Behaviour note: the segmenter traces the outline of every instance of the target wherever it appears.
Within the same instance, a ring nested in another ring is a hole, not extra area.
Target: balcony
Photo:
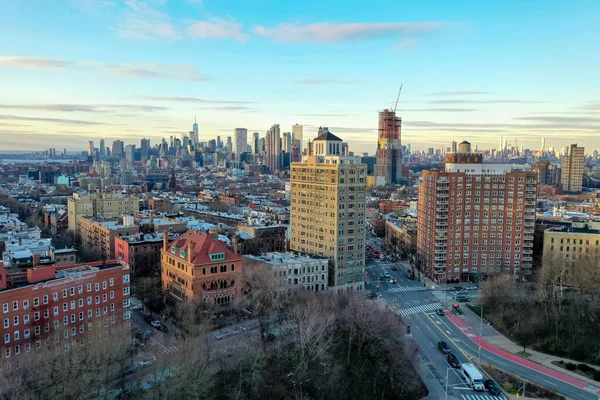
[[[527,236],[527,234],[532,234],[534,233],[534,229],[525,229],[524,232]]]
[[[434,274],[439,275],[444,275],[446,272],[445,268],[436,268],[434,272]]]
[[[535,199],[536,197],[535,193],[526,193],[526,199]]]
[[[448,194],[446,193],[438,193],[437,196],[437,198],[448,198]]]
[[[448,203],[448,201],[446,200],[438,200],[437,203],[439,205],[447,205]]]
[[[521,259],[525,262],[530,262],[532,261],[532,257],[524,257]]]
[[[442,256],[441,257],[437,256],[439,257],[435,257],[435,260],[436,262],[445,261],[446,258]]]
[[[532,255],[533,253],[533,251],[531,250],[524,250],[523,253],[524,254]]]
[[[534,237],[533,239],[533,236],[529,235],[525,235],[527,236],[524,236],[524,240],[529,241],[533,241]]]
[[[444,254],[444,255],[446,254],[446,250],[445,249],[443,250],[436,249],[435,252],[437,254]]]

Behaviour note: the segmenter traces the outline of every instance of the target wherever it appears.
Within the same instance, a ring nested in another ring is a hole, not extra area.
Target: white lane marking
[[[558,387],[558,385],[547,380],[545,380],[545,382],[553,386],[554,386]]]

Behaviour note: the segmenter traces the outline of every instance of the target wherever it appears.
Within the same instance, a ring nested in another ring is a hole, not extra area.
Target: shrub
[[[595,370],[596,369],[592,368],[586,364],[580,363],[582,364],[578,364],[578,369],[583,372],[586,373],[594,372]]]
[[[577,365],[573,363],[569,363],[571,362],[565,364],[565,368],[570,371],[574,371],[577,367]]]
[[[596,381],[600,381],[600,371],[596,370],[593,375],[593,379]]]

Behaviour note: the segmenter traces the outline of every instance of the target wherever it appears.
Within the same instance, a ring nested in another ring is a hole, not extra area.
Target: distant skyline
[[[107,145],[117,138],[136,145],[145,136],[155,145],[162,138],[189,132],[197,115],[200,141],[232,135],[237,126],[262,134],[276,122],[285,133],[296,123],[304,125],[305,140],[314,137],[320,124],[350,143],[351,151],[375,153],[378,112],[393,106],[400,83],[404,85],[397,112],[403,120],[402,142],[418,149],[449,147],[452,140],[466,139],[482,148],[497,147],[501,136],[530,148],[539,148],[543,136],[547,147],[561,148],[573,142],[585,147],[587,153],[600,146],[600,56],[596,48],[600,31],[596,24],[600,6],[596,0],[511,2],[447,1],[379,3],[351,0],[342,3],[308,0],[303,2],[210,0],[20,0],[0,5],[0,34],[4,39],[0,54],[0,150],[87,149],[87,141],[105,139]]]

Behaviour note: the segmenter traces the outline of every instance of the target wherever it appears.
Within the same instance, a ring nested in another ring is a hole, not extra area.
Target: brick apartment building
[[[81,217],[78,226],[78,233],[83,247],[88,250],[98,252],[97,256],[100,258],[111,259],[115,258],[115,238],[121,236],[127,236],[139,233],[139,226],[133,224],[133,216],[124,216],[121,221],[116,219],[106,220],[89,217]]]
[[[225,244],[209,234],[191,230],[169,243],[167,233],[163,232],[163,248],[161,252],[162,286],[165,297],[168,302],[175,303],[181,301],[192,301],[208,305],[227,305],[237,298],[241,297],[242,257],[227,248]]]
[[[132,280],[140,276],[156,276],[160,275],[161,267],[161,250],[163,246],[163,233],[144,234],[140,234],[128,236],[115,237],[115,245],[116,257],[121,260],[129,266]],[[168,239],[173,240],[178,236],[172,234]]]
[[[471,144],[465,141],[459,145],[459,153],[447,153],[445,171],[424,171],[419,190],[417,234],[417,250],[426,259],[425,273],[436,282],[477,279],[482,275],[504,272],[514,276],[520,271],[525,274],[531,273],[536,199],[536,173],[514,170],[508,164],[482,164],[482,154],[471,152]]]
[[[0,262],[0,303],[2,307],[1,315],[3,329],[0,346],[5,358],[17,357],[23,353],[27,353],[40,346],[54,344],[67,350],[69,346],[82,345],[86,334],[123,323],[130,318],[130,302],[129,267],[112,259],[107,261],[73,265],[36,267],[14,271],[5,269]]]

